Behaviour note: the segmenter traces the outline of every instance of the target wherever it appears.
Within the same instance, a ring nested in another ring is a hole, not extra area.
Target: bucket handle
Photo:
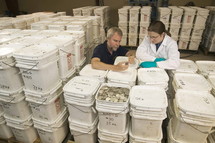
[[[67,54],[71,54],[71,55],[75,56],[75,54],[70,52],[68,52],[64,50],[61,49],[59,50]]]
[[[86,113],[90,113],[88,112],[87,112],[83,110],[81,110],[81,109],[77,107],[72,104],[69,104],[80,111]],[[90,108],[92,109],[94,113],[98,113],[97,112],[94,107]]]
[[[39,64],[39,62],[38,62],[30,68],[26,70],[25,69],[22,73],[21,71],[17,74],[19,74],[30,71],[31,70]]]

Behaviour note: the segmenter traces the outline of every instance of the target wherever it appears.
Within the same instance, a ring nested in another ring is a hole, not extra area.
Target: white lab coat
[[[136,58],[141,61],[139,62],[146,61],[153,61],[157,58],[163,58],[167,59],[165,61],[157,62],[157,66],[160,68],[165,69],[175,69],[179,67],[180,63],[180,54],[178,50],[178,46],[175,40],[174,40],[170,37],[167,35],[165,35],[164,39],[158,50],[156,52],[156,46],[150,42],[150,38],[146,36],[145,37],[143,41],[138,47],[136,53]]]

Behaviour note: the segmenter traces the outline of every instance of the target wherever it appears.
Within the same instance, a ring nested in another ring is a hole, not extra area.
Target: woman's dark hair
[[[164,24],[162,23],[164,22],[158,21],[154,21],[149,25],[148,30],[150,32],[155,32],[159,34],[162,34],[163,32],[170,36],[172,35],[168,32],[170,31],[167,31]]]

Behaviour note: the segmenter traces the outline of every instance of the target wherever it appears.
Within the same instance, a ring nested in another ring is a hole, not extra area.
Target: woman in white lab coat
[[[161,21],[154,21],[149,25],[148,30],[148,36],[145,36],[144,40],[143,41],[139,46],[137,49],[136,54],[136,58],[140,60],[141,61],[140,66],[144,68],[157,67],[164,69],[176,69],[180,64],[180,54],[178,50],[178,46],[175,40],[174,40],[169,36],[170,34],[166,31],[165,26]]]

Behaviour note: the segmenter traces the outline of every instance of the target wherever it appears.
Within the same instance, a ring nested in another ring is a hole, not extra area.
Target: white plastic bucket
[[[70,129],[71,133],[74,137],[75,142],[80,143],[95,143],[97,140],[97,129],[98,117],[91,125],[87,125],[87,126],[82,124],[78,124],[74,123],[69,120],[70,125]]]
[[[75,52],[74,51],[75,43],[74,38],[73,36],[65,35],[61,35],[57,36],[54,36],[43,40],[41,43],[47,43],[55,45],[59,50],[59,59],[58,63],[59,67],[59,72],[61,79],[65,78],[66,77],[72,72],[75,67],[75,60],[74,56]]]
[[[137,46],[137,40],[138,36],[136,32],[136,34],[130,34],[129,32],[128,41],[128,45],[131,46]]]
[[[1,104],[5,112],[4,117],[13,118],[17,120],[17,121],[22,120],[28,117],[32,114],[32,112],[27,102],[26,100],[25,102],[25,97],[23,92],[19,93],[17,93],[17,95],[12,98],[14,99],[7,101],[9,100],[3,100],[2,98]]]
[[[54,121],[57,117],[64,109],[65,108],[64,103],[62,91],[61,87],[60,89],[57,90],[56,93],[52,94],[51,97],[52,95],[51,99],[43,101],[42,102],[34,99],[28,98],[25,99],[30,103],[30,105],[33,115],[33,119],[40,120],[42,122],[50,122]]]
[[[215,72],[215,62],[213,61],[202,61],[200,60],[195,62],[198,68],[198,72],[206,77],[213,74],[214,76]]]
[[[184,36],[179,38],[178,47],[180,49],[187,49],[189,42],[189,38],[191,37],[186,37]]]
[[[199,26],[197,23],[193,28],[192,30],[191,39],[194,38],[199,38],[201,41],[201,38],[202,34],[205,29],[205,27],[203,26]]]
[[[164,23],[169,23],[170,19],[171,9],[170,9],[167,7],[160,7],[158,8],[159,14],[159,20],[163,22]]]
[[[68,127],[68,122],[67,118],[68,118],[67,110],[64,110],[54,121],[50,123],[42,122],[43,121],[33,119],[34,123],[34,126],[37,130],[39,134],[41,141],[47,143],[61,143],[63,141],[67,134],[69,130]]]
[[[140,22],[143,22],[150,23],[151,10],[151,6],[143,6],[140,10]]]
[[[191,37],[190,42],[188,48],[190,50],[196,50],[196,52],[199,48],[200,42],[201,42],[201,38],[194,38],[196,39],[192,38]]]
[[[168,75],[164,69],[156,68],[141,68],[139,69],[138,70],[138,85],[144,85],[159,86],[165,89],[166,91],[168,88],[168,83],[169,79]]]
[[[179,35],[180,25],[181,24],[172,24],[171,22],[169,32],[170,32],[172,36],[178,36]]]
[[[182,24],[180,32],[180,37],[184,37],[183,38],[187,36],[189,37],[191,35],[192,25]]]
[[[177,70],[172,71],[172,73],[197,73],[198,68],[197,67],[197,66],[194,61],[190,60],[180,59],[180,64],[179,68],[175,69]]]
[[[19,68],[12,66],[11,67],[3,69],[0,69],[0,90],[6,91],[10,92],[15,91],[23,87],[24,85],[23,79],[22,78],[19,72],[20,72]]]
[[[128,123],[125,131],[126,132],[120,133],[106,132],[101,130],[99,126],[98,127],[98,136],[99,140],[98,138],[99,143],[126,143],[128,140],[128,131],[129,125]]]
[[[158,139],[148,138],[143,138],[136,136],[133,135],[130,129],[129,132],[129,143],[161,143],[161,142],[163,135],[161,131],[159,137]]]
[[[182,19],[182,23],[184,24],[191,25],[193,24],[196,11],[195,9],[188,7],[181,6],[178,8],[182,8],[184,10],[184,14]]]
[[[144,86],[133,86],[130,92],[130,103],[131,109],[130,107],[131,123],[131,133],[135,136],[142,138],[149,138],[157,140],[159,140],[162,130],[161,125],[162,127],[162,122],[166,117],[166,108],[168,104],[167,101],[167,97],[164,89],[160,87]]]
[[[99,80],[94,78],[82,76],[76,76],[65,85],[63,89],[65,98],[66,101],[72,99],[71,101],[78,103],[76,104],[80,103],[84,104],[89,103],[87,104],[92,103],[92,102],[95,98],[95,95],[100,85],[100,84]],[[72,100],[75,99],[77,100]]]
[[[20,72],[22,73],[23,81],[24,79],[25,88],[29,90],[40,92],[44,92],[49,90],[54,87],[55,84],[59,82],[59,77],[58,70],[57,61],[54,61],[54,62],[47,64],[43,66],[38,69],[34,68],[31,67],[33,66],[28,66],[20,64],[15,65],[20,68]],[[46,75],[48,74],[49,76]]]
[[[82,76],[86,76],[95,78],[99,79],[101,83],[105,82],[106,81],[106,77],[108,72],[107,70],[101,70],[93,69],[91,64],[88,64],[78,73]]]
[[[30,143],[35,141],[38,137],[37,131],[36,130],[33,126],[33,123],[31,119],[31,116],[28,117],[28,118],[22,121],[18,121],[13,119],[7,118],[6,119],[7,124],[11,129],[16,139],[16,140],[26,143]]]
[[[141,22],[140,21],[140,27],[139,25],[140,29],[139,35],[140,34],[142,34],[147,35],[149,23]]]
[[[131,34],[135,34],[133,35],[138,34],[138,22],[134,22],[133,21],[129,22],[129,35]]]
[[[6,124],[6,122],[3,116],[3,114],[1,114],[0,117],[0,130],[1,130],[0,134],[0,138],[7,139],[13,136],[13,134],[11,130]]]
[[[179,89],[184,89],[196,91],[201,91],[210,92],[212,89],[211,84],[210,86],[209,82],[204,78],[205,77],[199,74],[195,74],[189,73],[191,74],[185,73],[175,73],[174,78],[173,76],[173,80],[175,91],[177,91]]]
[[[180,8],[176,6],[169,6],[169,7],[171,10],[171,16],[170,23],[173,24],[181,24],[181,20],[183,15],[183,9]]]
[[[130,9],[129,10],[129,21],[133,21],[131,22],[135,21],[139,21],[139,15],[140,7],[139,6],[135,6]]]
[[[134,86],[136,84],[137,70],[134,68],[130,68],[130,67],[126,70],[121,72],[109,71],[107,75],[107,79],[109,83],[113,83],[126,84],[132,86]]]
[[[120,8],[122,9],[118,9],[119,21],[126,21],[124,22],[128,21],[128,15],[129,17],[128,13],[128,9],[124,8]]]
[[[79,123],[84,124],[90,125],[91,124],[94,122],[97,116],[97,111],[95,109],[95,105],[94,103],[90,104],[83,104],[77,103],[79,104],[66,100],[68,109],[70,114],[70,118],[69,116],[71,122]]]

